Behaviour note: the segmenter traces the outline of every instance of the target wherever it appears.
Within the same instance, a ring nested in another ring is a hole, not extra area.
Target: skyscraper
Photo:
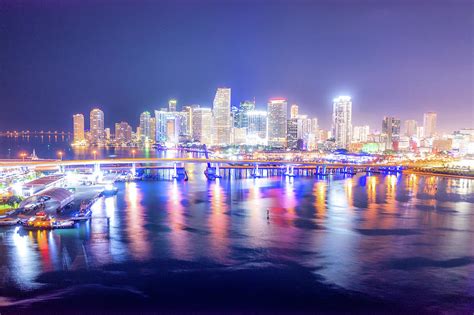
[[[352,137],[352,104],[350,96],[339,96],[333,100],[333,134],[335,139],[335,143],[337,148],[347,148],[351,141]]]
[[[115,140],[117,144],[119,144],[123,145],[131,141],[132,139],[132,127],[126,122],[122,122],[118,123],[115,123]]]
[[[254,110],[247,112],[248,119],[248,123],[247,136],[249,144],[266,144],[267,140],[267,111],[260,111]]]
[[[215,132],[215,139],[214,143],[217,145],[225,145],[230,144],[231,136],[231,129],[232,125],[231,116],[231,88],[218,88],[214,99],[213,106],[214,123],[213,127]]]
[[[239,128],[248,128],[248,112],[251,111],[255,110],[255,102],[253,101],[245,101],[240,103],[240,107],[234,110],[234,127]]]
[[[193,118],[192,123],[193,121],[192,130],[194,141],[198,141],[203,144],[210,145],[212,140],[211,138],[212,118],[212,112],[210,108],[203,108],[197,107],[199,108],[193,108]]]
[[[428,137],[432,137],[434,136],[436,132],[437,118],[437,113],[433,112],[426,112],[428,113],[424,113],[423,125],[424,129],[424,136],[428,138]]]
[[[73,135],[74,143],[78,144],[79,143],[84,142],[85,138],[84,133],[84,118],[83,114],[76,114],[74,115],[73,116]]]
[[[198,105],[190,105],[188,106],[184,106],[183,109],[183,113],[185,113],[186,118],[187,132],[187,136],[188,134],[191,138],[193,136],[192,132],[193,120],[193,108],[197,108],[200,106]]]
[[[90,113],[90,126],[91,142],[94,144],[101,144],[103,143],[105,138],[104,125],[104,114],[101,110],[96,108],[97,109],[93,109]]]
[[[385,116],[382,123],[382,131],[386,136],[386,149],[393,149],[393,142],[399,140],[400,132],[400,119],[398,119],[394,117],[389,116]]]
[[[177,100],[175,99],[170,99],[168,103],[168,111],[172,112],[176,112],[177,110]]]
[[[295,118],[291,117],[293,118],[288,119],[287,128],[287,147],[291,149],[295,149],[297,148],[298,136],[298,118]],[[293,110],[293,105],[291,109]]]
[[[287,100],[285,99],[275,98],[277,99],[270,99],[268,103],[268,145],[275,147],[283,148],[287,146],[287,106]]]
[[[165,110],[155,110],[155,131],[156,133],[155,140],[157,143],[164,144],[167,140],[167,123],[169,112]]]
[[[367,125],[363,126],[354,126],[353,129],[353,140],[356,142],[367,142],[368,140],[368,136],[370,131],[370,127]]]
[[[150,127],[150,123],[151,115],[147,110],[140,115],[140,124],[141,138],[141,142],[145,143],[146,142],[150,139],[151,139]]]
[[[153,142],[157,141],[156,140],[156,119],[155,117],[151,117],[150,120],[150,132],[149,139]]]
[[[294,119],[298,117],[298,109],[299,109],[297,104],[293,104],[292,106],[291,104],[290,113],[290,119]]]
[[[417,131],[417,124],[416,120],[406,120],[404,126],[405,124],[405,135],[409,137],[412,137],[416,135]]]

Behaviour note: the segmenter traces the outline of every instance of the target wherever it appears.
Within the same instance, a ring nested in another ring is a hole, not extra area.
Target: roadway
[[[315,167],[319,166],[342,167],[355,167],[359,168],[389,166],[407,166],[407,163],[402,164],[390,163],[379,164],[371,163],[367,164],[347,163],[331,163],[320,161],[316,162],[304,161],[278,160],[256,160],[252,159],[244,160],[219,159],[191,158],[148,158],[136,157],[134,158],[121,158],[99,159],[75,160],[26,160],[22,161],[16,160],[0,160],[0,168],[21,167],[50,167],[71,166],[102,165],[135,164],[156,164],[179,163],[202,163],[221,164],[244,165],[248,164],[271,165],[313,166]]]

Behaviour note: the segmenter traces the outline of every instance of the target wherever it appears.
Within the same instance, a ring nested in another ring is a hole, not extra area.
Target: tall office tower
[[[267,121],[268,129],[268,145],[274,147],[284,148],[288,144],[286,143],[287,129],[287,99],[276,99],[270,99],[268,103],[268,123]]]
[[[193,120],[193,108],[199,108],[199,105],[191,105],[187,106],[184,106],[183,109],[183,113],[185,113],[186,118],[186,122],[187,128],[186,133],[191,137],[193,136],[192,132]]]
[[[316,134],[317,133],[319,132],[319,126],[318,117],[317,119],[316,117],[311,119],[312,123],[312,132]]]
[[[290,119],[294,119],[298,117],[298,111],[299,109],[297,104],[293,104],[292,106],[291,104],[290,111]]]
[[[115,123],[115,140],[117,144],[125,144],[131,141],[132,139],[132,127],[126,122],[121,122],[119,123]]]
[[[110,140],[110,132],[111,134],[110,128],[105,128],[104,130],[105,138],[106,140]]]
[[[250,144],[267,144],[267,111],[260,111],[254,110],[247,112],[248,120],[247,136]]]
[[[399,140],[400,132],[400,119],[394,118],[396,117],[385,116],[382,123],[382,133],[386,135],[386,149],[393,149],[393,141],[395,141]]]
[[[175,120],[176,130],[178,137],[185,137],[189,136],[188,129],[187,120],[188,122],[187,115],[185,112],[176,112],[174,113],[170,113],[169,119]]]
[[[149,139],[153,142],[157,141],[156,140],[156,119],[155,117],[151,117],[150,120],[150,137]]]
[[[73,140],[76,144],[84,141],[85,140],[84,127],[84,118],[83,114],[76,114],[74,115],[73,116]]]
[[[428,113],[424,113],[423,125],[424,129],[424,137],[432,137],[435,135],[436,131],[437,117],[437,113],[433,112],[426,112]]]
[[[231,136],[231,129],[232,125],[231,116],[231,88],[218,88],[214,100],[213,104],[214,126],[213,124],[215,139],[214,143],[217,145],[225,145],[230,144]]]
[[[212,112],[210,108],[202,108],[198,107],[193,109],[193,118],[192,123],[193,121],[192,130],[194,141],[198,141],[203,144],[210,145],[212,141],[211,137],[212,131]]]
[[[168,117],[166,124],[166,126],[167,142],[170,143],[174,144],[178,143],[179,135],[179,130],[178,123],[175,117]]]
[[[234,120],[234,127],[237,128],[248,128],[248,112],[251,111],[255,110],[255,102],[253,101],[245,101],[240,103],[240,107],[235,109],[233,114]]]
[[[165,110],[155,110],[155,134],[156,132],[155,140],[157,143],[164,144],[167,140],[167,122],[169,114],[169,112]]]
[[[151,115],[147,110],[140,115],[140,127],[141,135],[140,133],[141,142],[145,143],[147,141],[151,138],[150,129],[150,123]]]
[[[353,129],[353,141],[358,142],[367,142],[368,140],[368,136],[370,132],[370,127],[367,125],[363,126],[354,126]]]
[[[424,138],[425,136],[424,127],[422,126],[417,126],[417,128],[416,135],[418,139]]]
[[[287,147],[291,149],[296,149],[299,137],[298,139],[298,131],[299,119],[297,118],[289,118],[287,122]]]
[[[339,96],[333,100],[333,135],[335,139],[335,143],[337,148],[347,148],[351,141],[352,137],[352,104],[350,96]]]
[[[177,110],[177,100],[175,99],[170,99],[168,103],[168,111],[171,112],[176,112]]]
[[[316,141],[316,136],[318,127],[318,123],[316,118],[311,120],[307,115],[298,115],[297,121],[298,127],[297,135],[298,141],[299,139],[303,146],[298,149],[307,148],[309,147],[314,148]]]
[[[417,124],[416,120],[406,120],[404,126],[405,124],[405,135],[409,137],[417,136],[416,135],[417,128]]]
[[[105,138],[104,125],[104,114],[101,110],[96,108],[97,109],[93,109],[90,113],[90,126],[91,142],[95,144],[101,144],[103,143]]]

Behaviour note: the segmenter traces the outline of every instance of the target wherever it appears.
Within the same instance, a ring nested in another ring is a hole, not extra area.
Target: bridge
[[[354,163],[329,163],[326,161],[303,161],[281,160],[257,160],[251,159],[241,160],[221,159],[213,158],[209,159],[203,158],[188,157],[184,158],[152,158],[135,157],[131,158],[118,158],[75,160],[0,160],[0,169],[19,168],[26,168],[35,170],[74,169],[80,169],[91,168],[95,171],[103,170],[130,171],[135,174],[138,169],[157,170],[168,170],[173,177],[178,177],[179,174],[186,175],[184,166],[188,163],[207,164],[205,175],[210,179],[218,178],[230,173],[231,170],[239,171],[242,176],[242,172],[249,176],[256,177],[262,176],[264,171],[268,175],[283,175],[287,176],[308,175],[328,175],[337,173],[352,174],[359,172],[377,173],[384,172],[400,172],[407,166],[398,164],[390,163],[381,164],[371,163],[360,164]]]

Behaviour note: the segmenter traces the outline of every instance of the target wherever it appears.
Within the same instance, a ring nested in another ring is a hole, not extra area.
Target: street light
[[[23,152],[19,155],[21,156],[23,161],[25,161],[25,156],[26,158],[27,154]]]
[[[132,151],[132,157],[135,158],[135,155],[136,151],[134,148]]]
[[[96,158],[97,151],[95,150],[92,152],[94,156],[94,161]]]
[[[63,152],[62,151],[58,151],[58,153],[57,153],[60,158],[61,162],[63,157]]]

